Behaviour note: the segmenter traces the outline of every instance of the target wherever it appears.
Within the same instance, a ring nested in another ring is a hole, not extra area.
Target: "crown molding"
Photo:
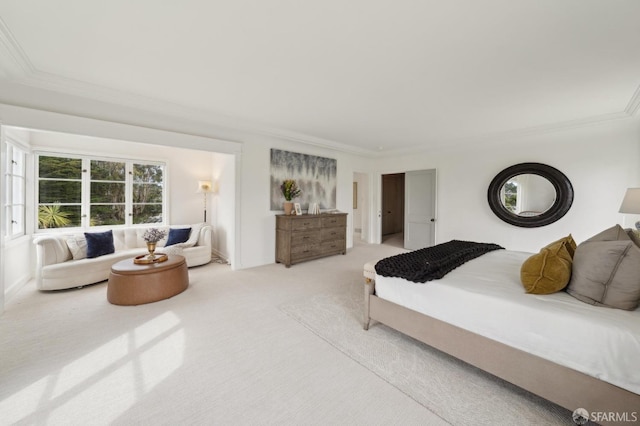
[[[375,157],[379,157],[391,155],[403,155],[422,154],[435,151],[448,150],[457,150],[476,145],[481,142],[483,146],[501,145],[518,139],[558,132],[575,130],[591,126],[619,120],[631,119],[635,117],[625,111],[616,113],[605,114],[581,119],[552,123],[544,125],[512,130],[501,132],[490,133],[469,137],[445,139],[427,146],[415,146],[389,151],[380,151],[375,154]]]
[[[9,29],[0,17],[0,75],[9,78],[21,75],[29,74],[33,72],[34,68],[26,54],[20,46]]]
[[[633,95],[630,100],[625,110],[626,113],[632,116],[638,114],[638,111],[640,111],[640,86],[638,86],[638,87]]]

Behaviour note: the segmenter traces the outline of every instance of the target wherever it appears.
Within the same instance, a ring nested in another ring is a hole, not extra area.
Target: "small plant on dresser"
[[[296,181],[292,179],[287,179],[283,181],[280,187],[282,193],[286,201],[284,203],[284,211],[286,215],[291,215],[293,210],[293,205],[292,200],[300,195],[302,191],[298,188]]]

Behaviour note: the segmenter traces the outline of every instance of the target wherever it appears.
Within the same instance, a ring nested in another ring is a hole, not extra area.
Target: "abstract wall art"
[[[337,160],[328,158],[292,152],[276,149],[271,149],[271,174],[270,178],[271,204],[271,211],[278,211],[283,209],[284,198],[280,190],[280,186],[285,179],[294,179],[303,193],[293,201],[300,203],[303,209],[307,209],[310,203],[318,203],[323,210],[336,208],[337,170]]]

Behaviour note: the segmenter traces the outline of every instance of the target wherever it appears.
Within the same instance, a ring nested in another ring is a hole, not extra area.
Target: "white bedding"
[[[636,393],[640,395],[640,310],[628,311],[592,306],[579,301],[564,292],[547,295],[526,294],[520,282],[520,266],[531,253],[497,250],[470,261],[446,275],[443,279],[420,284],[401,279],[376,275],[376,296],[462,328],[584,373]]]

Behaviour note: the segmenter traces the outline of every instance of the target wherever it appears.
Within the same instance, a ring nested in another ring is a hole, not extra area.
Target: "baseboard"
[[[227,257],[217,250],[212,248],[212,255],[219,258],[223,260],[228,264],[230,264]]]
[[[31,277],[23,277],[18,280],[6,288],[5,289],[5,304],[10,301],[14,297],[15,297],[20,290],[31,280]]]

